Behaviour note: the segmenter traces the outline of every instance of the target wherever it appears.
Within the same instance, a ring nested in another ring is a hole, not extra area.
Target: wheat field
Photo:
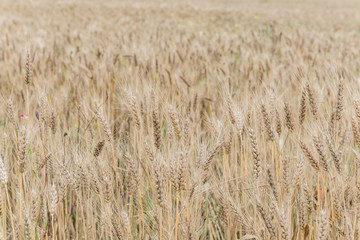
[[[0,7],[0,239],[107,239],[152,239],[169,240],[192,239],[300,239],[360,239],[360,14],[358,1],[251,1],[199,0],[191,2],[165,1],[117,1],[113,0],[61,1],[36,0],[32,1],[2,0]]]

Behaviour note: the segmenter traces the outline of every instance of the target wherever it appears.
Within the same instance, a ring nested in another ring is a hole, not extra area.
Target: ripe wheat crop
[[[0,239],[145,239],[173,240],[188,239],[360,239],[360,14],[357,1],[243,1],[235,2],[219,0],[186,2],[168,1],[57,1],[37,0],[27,2],[3,0],[0,6]]]

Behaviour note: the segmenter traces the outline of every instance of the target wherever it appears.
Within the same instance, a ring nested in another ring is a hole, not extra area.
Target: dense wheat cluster
[[[166,240],[197,239],[360,239],[360,233],[360,16],[356,2],[265,2],[198,1],[187,4],[174,2],[72,1],[57,2],[42,0],[23,2],[3,0],[0,4],[0,239],[162,239]]]

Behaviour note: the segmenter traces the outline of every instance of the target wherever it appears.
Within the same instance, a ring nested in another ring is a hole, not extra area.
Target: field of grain
[[[162,240],[199,239],[302,239],[360,239],[360,20],[359,3],[355,1],[227,1],[221,0],[185,2],[169,1],[117,1],[113,0],[61,1],[36,0],[32,1],[2,0],[0,7],[0,239],[107,239],[158,239]]]

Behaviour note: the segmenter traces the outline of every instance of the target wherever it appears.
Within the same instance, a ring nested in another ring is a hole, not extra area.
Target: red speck
[[[338,31],[342,30],[342,26],[338,26],[336,29],[336,31]]]
[[[19,118],[20,117],[22,119],[28,119],[29,118],[29,114],[20,114]]]

